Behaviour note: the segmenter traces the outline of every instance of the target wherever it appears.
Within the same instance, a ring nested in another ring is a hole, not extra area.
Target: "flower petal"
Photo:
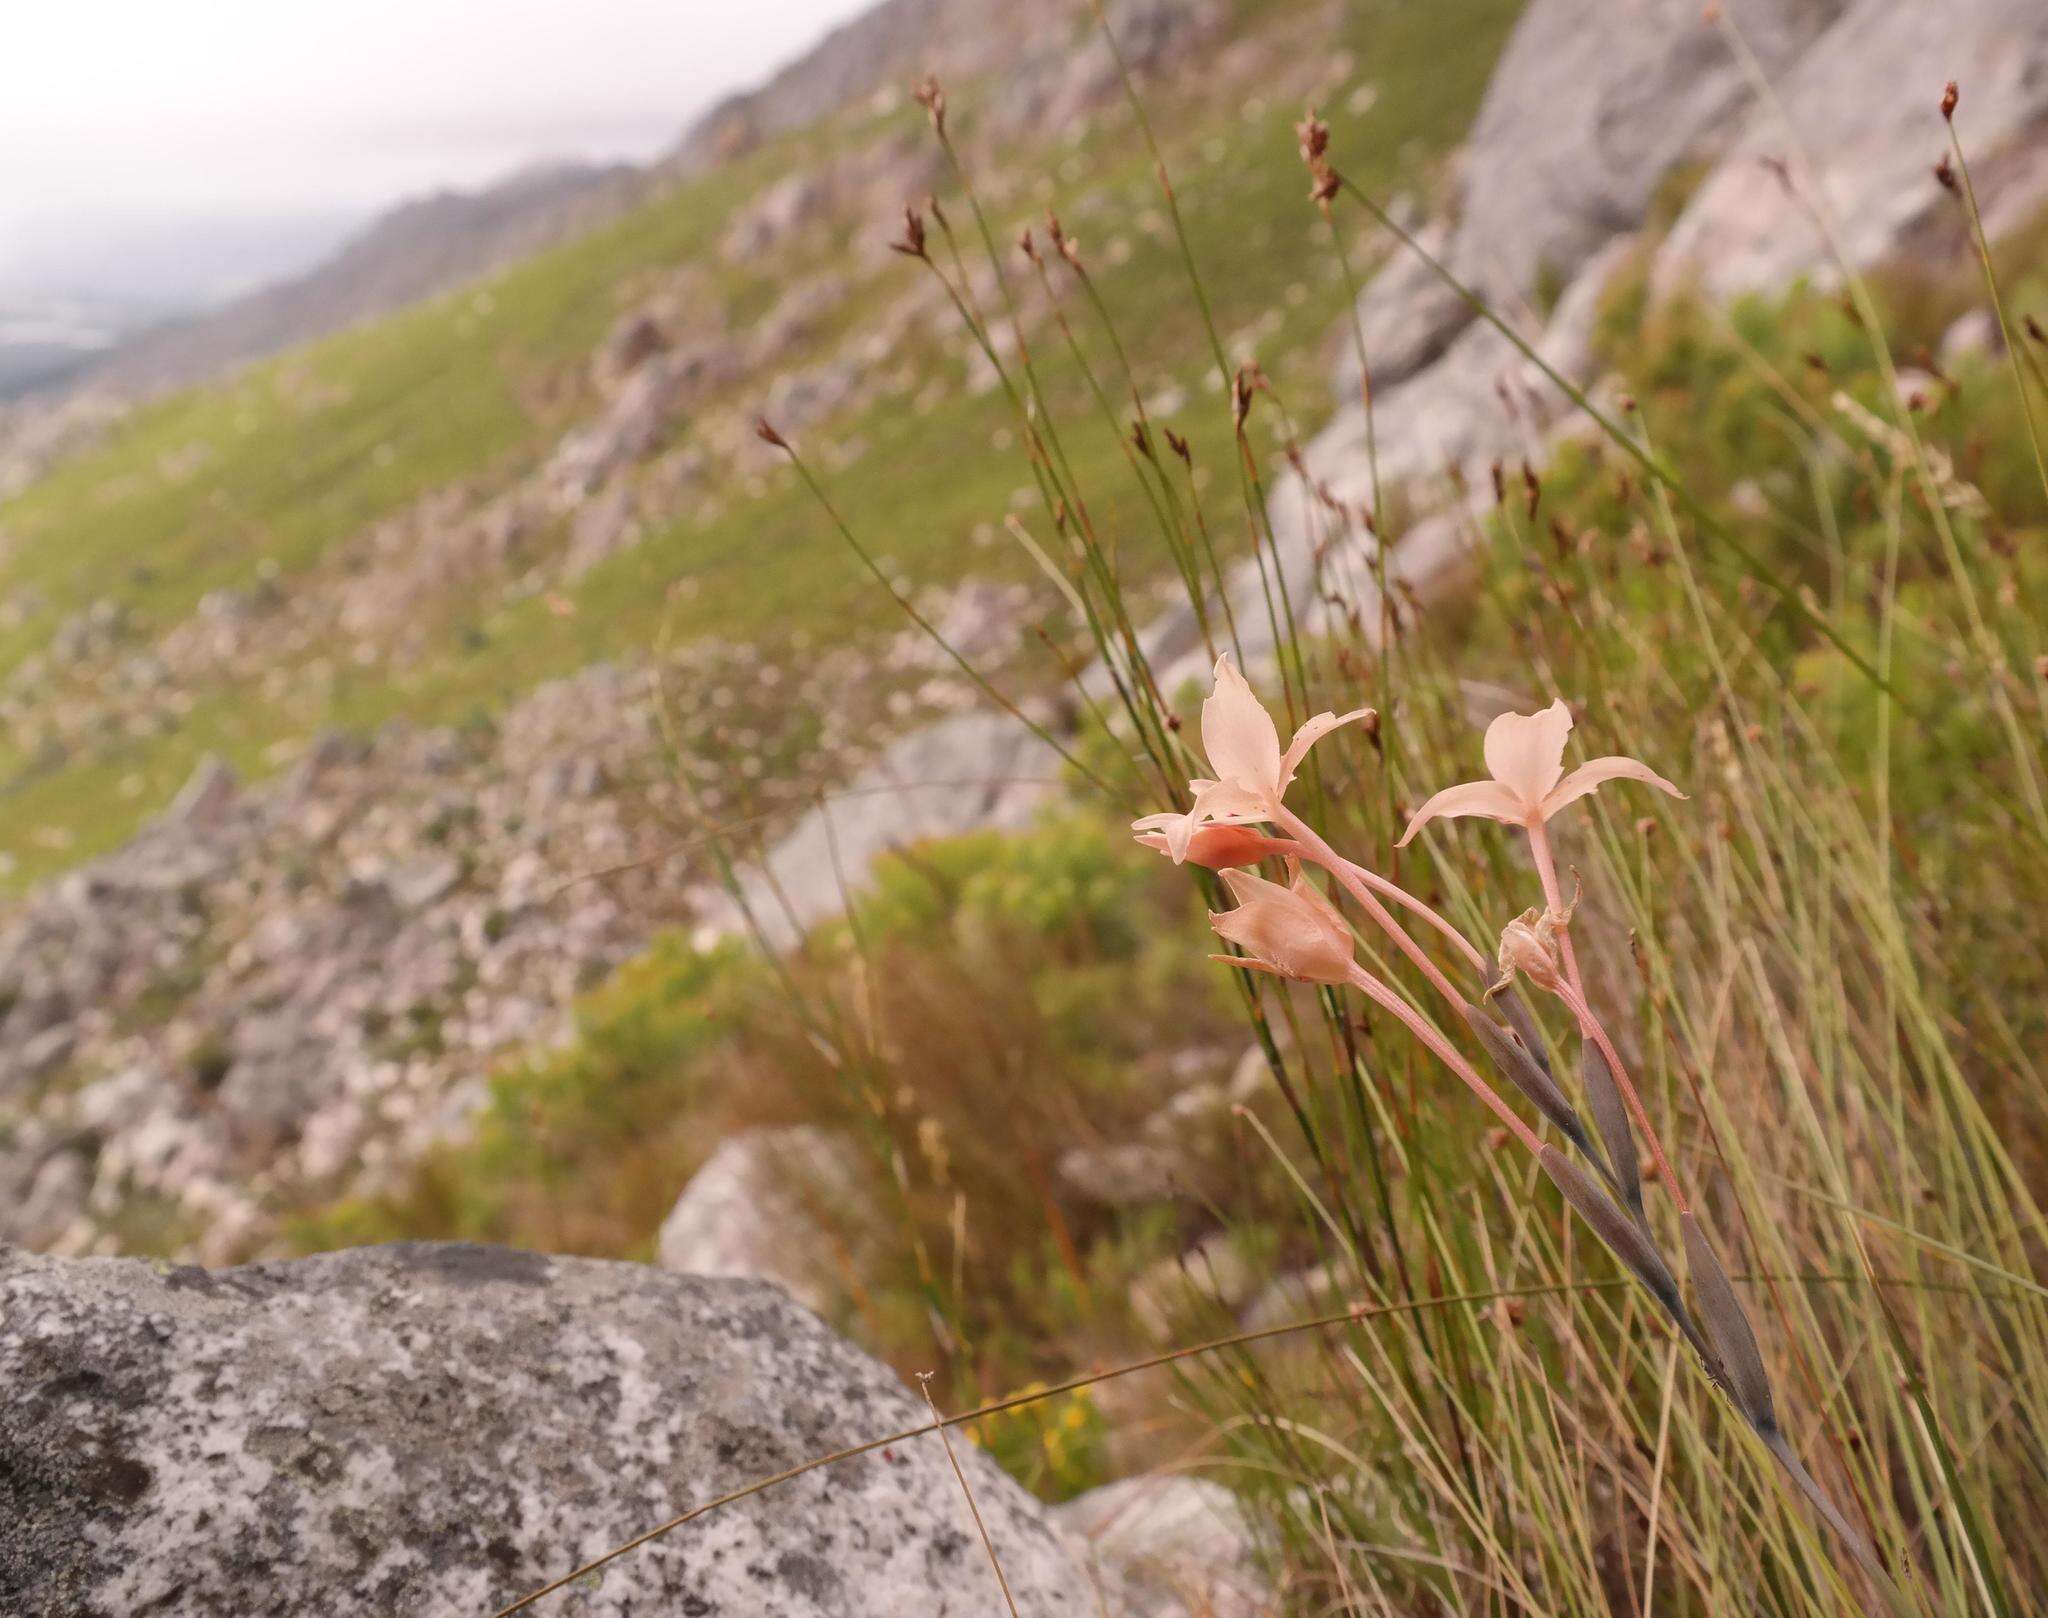
[[[1576,768],[1544,797],[1539,816],[1545,821],[1561,809],[1611,780],[1626,779],[1653,785],[1671,796],[1682,799],[1686,797],[1675,785],[1638,761],[1622,756],[1608,756],[1592,760]]]
[[[1360,708],[1341,715],[1325,712],[1311,717],[1297,730],[1279,764],[1279,784],[1283,790],[1294,778],[1295,773],[1311,747],[1324,736],[1346,724],[1366,718],[1374,711],[1369,708]]]
[[[1294,886],[1286,888],[1239,869],[1222,872],[1223,880],[1238,903],[1234,910],[1211,913],[1210,923],[1219,936],[1240,946],[1250,956],[1288,977],[1307,982],[1338,983],[1345,981],[1352,970],[1354,944],[1349,928],[1321,895],[1297,875]]]
[[[1227,653],[1215,665],[1215,688],[1202,707],[1201,726],[1204,752],[1220,781],[1277,791],[1281,780],[1279,740],[1275,724]]]
[[[1299,854],[1300,846],[1291,839],[1276,839],[1247,825],[1230,822],[1211,822],[1196,829],[1185,847],[1184,861],[1218,871],[1255,864],[1270,857]],[[1139,830],[1136,840],[1145,846],[1172,853],[1165,830]],[[1178,823],[1184,816],[1149,817]]]
[[[1560,699],[1536,714],[1503,713],[1493,721],[1486,732],[1483,751],[1488,770],[1495,780],[1513,791],[1527,807],[1534,808],[1557,783],[1562,773],[1564,748],[1573,723],[1569,709]]]
[[[1434,819],[1470,816],[1484,816],[1514,824],[1522,823],[1528,812],[1521,800],[1512,790],[1498,781],[1488,780],[1456,785],[1436,793],[1416,811],[1397,846],[1405,846],[1423,825]]]
[[[1194,801],[1187,813],[1163,812],[1141,817],[1130,825],[1141,841],[1151,842],[1145,834],[1156,833],[1160,839],[1149,846],[1162,847],[1177,864],[1187,861],[1196,834],[1206,825],[1248,825],[1266,819],[1265,801],[1258,793],[1239,787],[1235,782],[1198,779],[1189,782]]]

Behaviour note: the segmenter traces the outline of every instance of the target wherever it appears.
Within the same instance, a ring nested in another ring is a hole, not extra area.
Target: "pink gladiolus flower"
[[[1275,724],[1227,653],[1215,665],[1215,687],[1203,707],[1201,721],[1203,748],[1216,778],[1190,780],[1193,804],[1186,814],[1151,815],[1134,823],[1133,830],[1160,832],[1165,850],[1179,863],[1187,860],[1196,832],[1205,825],[1243,826],[1272,819],[1309,748],[1330,731],[1366,716],[1371,710],[1362,708],[1339,716],[1326,711],[1304,722],[1283,753]]]
[[[1686,797],[1670,782],[1635,760],[1615,755],[1594,759],[1567,774],[1563,770],[1564,748],[1574,721],[1562,701],[1554,701],[1550,707],[1535,714],[1502,714],[1487,728],[1483,754],[1492,779],[1448,787],[1429,798],[1412,818],[1398,846],[1406,845],[1423,825],[1434,819],[1478,815],[1529,828],[1539,828],[1561,809],[1613,779],[1644,781],[1677,798]]]
[[[1221,877],[1239,903],[1235,910],[1210,914],[1210,923],[1219,936],[1242,947],[1249,958],[1219,956],[1215,959],[1305,982],[1332,984],[1350,982],[1354,969],[1353,940],[1350,930],[1332,905],[1297,871],[1290,886],[1282,886],[1245,871],[1224,870]]]
[[[1217,871],[1253,865],[1268,857],[1299,855],[1300,845],[1290,839],[1276,838],[1244,825],[1211,823],[1194,830],[1183,857],[1186,862]],[[1171,853],[1165,828],[1186,818],[1178,814],[1158,814],[1134,822],[1140,844]]]

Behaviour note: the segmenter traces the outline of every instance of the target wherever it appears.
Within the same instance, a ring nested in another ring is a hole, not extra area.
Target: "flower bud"
[[[1557,943],[1558,918],[1532,908],[1506,925],[1502,933],[1499,946],[1499,962],[1505,978],[1511,979],[1518,973],[1546,992],[1557,993],[1562,979],[1562,965]]]
[[[1326,899],[1297,873],[1292,887],[1284,887],[1241,870],[1224,870],[1223,880],[1239,903],[1236,909],[1209,915],[1217,935],[1242,947],[1250,960],[1219,956],[1241,966],[1249,965],[1300,981],[1331,984],[1349,982],[1354,966],[1352,931]]]

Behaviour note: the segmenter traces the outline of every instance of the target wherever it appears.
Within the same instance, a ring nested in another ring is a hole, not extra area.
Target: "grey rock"
[[[312,1618],[487,1612],[688,1507],[817,1455],[919,1424],[925,1408],[888,1373],[769,1287],[490,1248],[422,1243],[216,1272],[110,1260],[53,1260],[0,1251],[0,1538],[0,1609],[19,1618],[124,1618],[140,1612]],[[832,1466],[725,1507],[617,1561],[568,1599],[577,1612],[608,1618],[661,1612],[796,1618],[1001,1610],[1001,1598],[938,1439],[926,1436]],[[1035,1616],[1100,1610],[1090,1580],[1035,1502],[968,1443],[956,1445],[1021,1612]]]
[[[748,906],[771,942],[782,948],[796,942],[797,929],[841,912],[847,888],[860,889],[876,857],[926,838],[950,836],[981,828],[1016,829],[1025,825],[1058,784],[1062,763],[1058,756],[1012,716],[971,711],[920,728],[893,745],[833,800],[806,814],[766,855],[767,876],[752,872],[741,879]],[[744,930],[745,918],[727,895],[702,895],[700,923],[711,934]]]
[[[1967,311],[1951,323],[1940,339],[1937,356],[1942,366],[1953,367],[1964,361],[1999,353],[2004,345],[1996,316],[1990,308],[1975,308]]]
[[[1190,1476],[1162,1475],[1125,1479],[1093,1489],[1056,1508],[1055,1521],[1062,1532],[1081,1545],[1100,1581],[1115,1588],[1128,1618],[1262,1618],[1281,1609],[1273,1577],[1262,1568],[1256,1534],[1236,1496],[1222,1484]]]
[[[209,755],[197,767],[166,811],[165,819],[174,824],[201,828],[217,825],[233,806],[239,790],[238,780],[232,768],[222,759]]]
[[[659,319],[646,310],[631,310],[618,319],[592,358],[592,379],[601,391],[611,393],[640,364],[667,345],[668,337]]]
[[[1612,236],[1640,225],[1660,185],[1673,166],[1710,150],[1751,100],[1741,65],[1698,0],[1535,0],[1521,17],[1493,74],[1469,141],[1461,222],[1450,253],[1455,270],[1497,302],[1527,296],[1545,273],[1568,279]],[[1723,0],[1723,8],[1769,74],[1795,60],[1844,9],[1845,0]],[[1888,0],[1912,8],[1921,0]]]
[[[1064,1188],[1084,1199],[1106,1208],[1132,1208],[1171,1199],[1186,1189],[1178,1156],[1171,1148],[1144,1142],[1125,1142],[1094,1146],[1075,1146],[1062,1153],[1055,1163],[1055,1174]]]
[[[1817,212],[1831,218],[1848,265],[1863,269],[1896,254],[1952,258],[1968,252],[1961,207],[1929,172],[1948,144],[1938,106],[1945,81],[1956,80],[1963,90],[1957,121],[1993,237],[2031,215],[2048,195],[2048,10],[2036,0],[1855,0],[1776,83],[1776,105],[1759,105],[1748,115],[1738,139],[1694,195],[1659,256],[1655,282],[1666,290],[1691,281],[1716,298],[1785,284],[1797,276],[1835,279],[1834,255],[1816,222]],[[1789,186],[1773,176],[1769,164],[1788,165]]]
[[[461,862],[452,854],[427,853],[403,862],[386,873],[384,880],[395,902],[404,910],[419,910],[431,905],[452,891],[462,878]]]
[[[1173,1341],[1180,1327],[1201,1318],[1201,1311],[1218,1304],[1234,1313],[1258,1288],[1261,1276],[1239,1242],[1227,1231],[1213,1231],[1184,1253],[1159,1261],[1140,1274],[1131,1286],[1131,1306],[1134,1319],[1155,1342]]]
[[[657,1246],[661,1267],[678,1273],[762,1280],[780,1286],[803,1305],[822,1312],[843,1292],[842,1277],[831,1259],[840,1246],[832,1229],[859,1230],[862,1188],[859,1157],[845,1141],[814,1125],[748,1130],[723,1141],[690,1181],[660,1229]]]

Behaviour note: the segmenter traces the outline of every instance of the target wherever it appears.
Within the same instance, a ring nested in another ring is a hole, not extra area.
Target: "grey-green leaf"
[[[1554,1075],[1540,1031],[1526,1001],[1517,989],[1511,984],[1492,996],[1533,1061],[1548,1078]]]
[[[1665,1308],[1697,1353],[1718,1374],[1717,1358],[1684,1303],[1671,1270],[1644,1227],[1626,1214],[1595,1178],[1555,1146],[1545,1144],[1539,1153],[1539,1164],[1566,1199],[1607,1246]]]
[[[1461,1007],[1465,1019],[1484,1047],[1496,1068],[1583,1152],[1592,1157],[1589,1138],[1575,1109],[1546,1070],[1539,1066],[1525,1047],[1506,1029],[1474,1005],[1466,1003]]]
[[[1636,1147],[1627,1107],[1611,1068],[1594,1040],[1582,1042],[1581,1073],[1589,1109],[1601,1137],[1616,1188],[1639,1222],[1644,1219],[1644,1205]]]
[[[1689,1212],[1681,1217],[1681,1229],[1700,1318],[1714,1346],[1730,1396],[1747,1420],[1762,1433],[1775,1425],[1773,1397],[1769,1379],[1749,1318],[1714,1249],[1693,1215]]]

